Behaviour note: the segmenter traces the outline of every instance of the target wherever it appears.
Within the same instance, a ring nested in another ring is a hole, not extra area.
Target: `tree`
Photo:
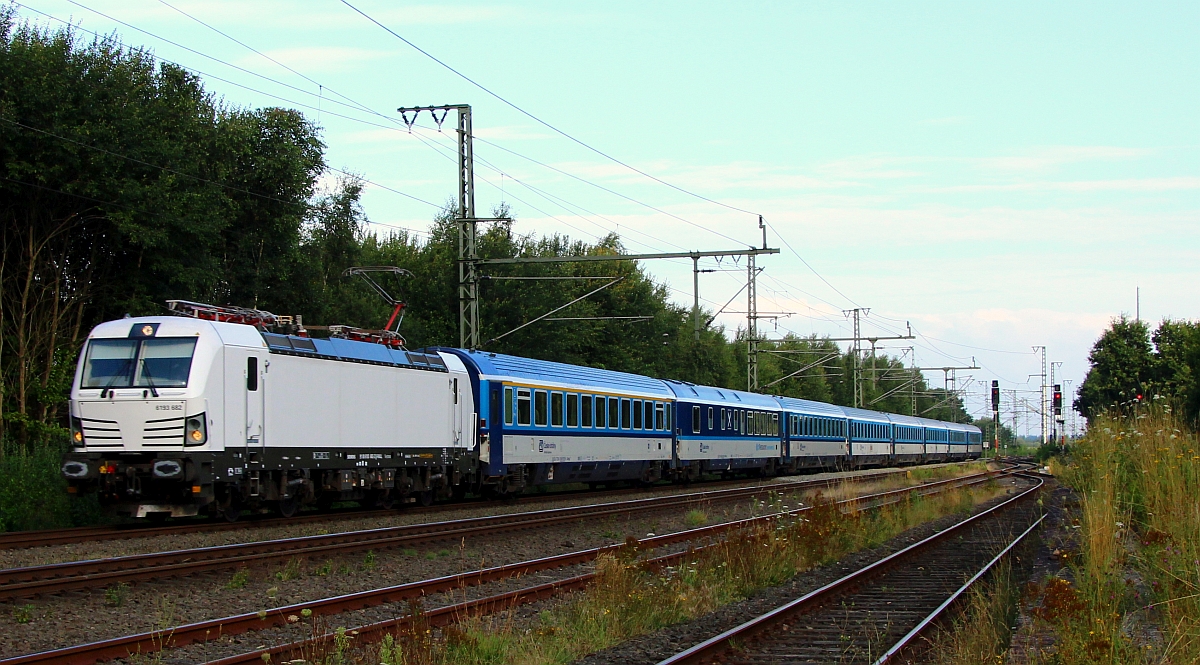
[[[1092,417],[1110,406],[1135,399],[1140,395],[1144,396],[1152,386],[1155,366],[1149,330],[1145,323],[1122,315],[1112,323],[1096,342],[1088,357],[1091,366],[1080,388],[1073,407],[1088,418]]]
[[[0,9],[0,251],[0,436],[9,425],[23,442],[59,419],[82,336],[93,323],[130,314],[161,313],[164,299],[179,298],[271,305],[282,301],[293,280],[300,230],[324,158],[315,128],[298,112],[281,109],[244,110],[221,107],[192,74],[104,39],[81,45],[70,27],[56,32],[14,23],[12,8]]]

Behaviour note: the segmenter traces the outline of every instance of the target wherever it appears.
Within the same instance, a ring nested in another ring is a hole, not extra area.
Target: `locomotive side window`
[[[579,427],[579,395],[575,394],[567,394],[567,427]]]
[[[642,400],[633,400],[632,403],[633,429],[639,430],[643,429],[643,421]]]
[[[692,433],[700,433],[701,419],[701,410],[699,406],[694,406],[692,414]]]
[[[629,429],[631,422],[631,400],[627,398],[622,398],[620,402],[621,411],[620,414],[620,427],[623,429]]]
[[[564,398],[563,393],[554,391],[551,395],[551,426],[556,427],[563,427]]]
[[[514,424],[513,393],[513,389],[510,387],[505,387],[503,400],[504,404],[504,420],[505,424],[510,426]]]
[[[582,421],[581,423],[583,427],[591,427],[593,418],[593,396],[589,395],[582,395]]]
[[[547,400],[547,392],[543,390],[536,390],[534,393],[534,426],[543,427],[547,426],[548,420],[547,413],[548,409]]]
[[[620,428],[620,399],[616,397],[608,397],[608,414],[609,428],[616,429]]]
[[[517,391],[517,424],[521,426],[529,426],[531,423],[531,393],[530,389],[520,387]]]
[[[254,356],[247,357],[246,389],[249,391],[258,391],[258,358]]]

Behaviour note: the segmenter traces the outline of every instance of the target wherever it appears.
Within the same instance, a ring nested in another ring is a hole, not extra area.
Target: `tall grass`
[[[1078,493],[1079,555],[1068,554],[1075,582],[1051,581],[1042,591],[1039,615],[1054,628],[1059,639],[1055,661],[1063,664],[1107,662],[1200,662],[1200,457],[1197,439],[1165,406],[1149,406],[1127,416],[1098,418],[1065,460],[1056,460],[1051,468]]]
[[[511,663],[541,665],[565,663],[663,627],[695,618],[770,586],[782,584],[800,572],[837,559],[853,551],[875,546],[918,524],[950,514],[970,512],[976,502],[1002,492],[995,484],[925,497],[916,497],[878,510],[843,513],[828,499],[819,499],[812,509],[796,517],[766,522],[734,534],[712,546],[691,553],[680,565],[663,570],[647,569],[632,546],[615,555],[606,555],[597,561],[595,582],[583,593],[555,609],[542,613],[532,629],[521,629],[509,616],[470,619],[446,632],[442,642],[412,640],[400,635],[385,645],[378,661],[390,665],[421,663],[470,664]]]

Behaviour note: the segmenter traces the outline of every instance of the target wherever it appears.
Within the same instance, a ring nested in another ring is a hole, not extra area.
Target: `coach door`
[[[255,462],[262,463],[265,443],[265,365],[267,354],[256,349],[228,346],[224,349],[226,353],[226,385],[227,443],[228,449],[236,450],[240,448],[245,454],[248,470],[256,468]]]

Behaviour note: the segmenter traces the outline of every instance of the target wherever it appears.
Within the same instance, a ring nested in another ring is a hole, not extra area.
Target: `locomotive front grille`
[[[82,418],[81,422],[84,439],[89,447],[117,447],[122,445],[123,441],[119,423],[113,420],[106,420]]]
[[[177,444],[183,441],[185,434],[185,417],[151,420],[144,422],[142,438],[146,445],[165,444]]]

